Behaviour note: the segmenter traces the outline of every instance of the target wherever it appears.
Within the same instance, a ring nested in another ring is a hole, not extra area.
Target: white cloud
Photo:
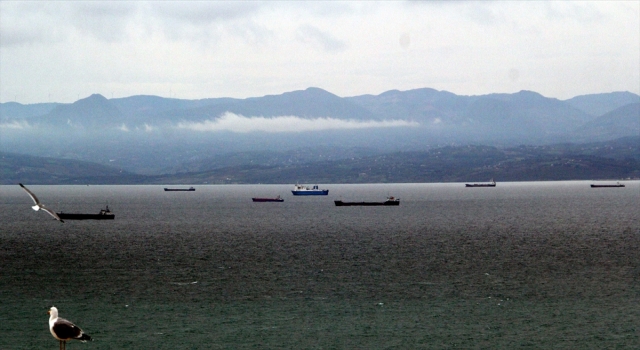
[[[9,123],[0,123],[0,129],[25,129],[30,127],[30,126],[27,122],[23,121],[13,121]]]
[[[331,34],[323,31],[314,26],[304,25],[298,28],[296,35],[297,40],[305,44],[318,47],[327,52],[339,52],[343,51],[347,48],[347,44],[343,41],[335,37]]]
[[[118,129],[124,132],[128,132],[131,130],[126,126],[127,125],[123,123]]]
[[[217,119],[200,122],[182,122],[177,125],[178,128],[183,129],[205,132],[230,131],[239,133],[260,132],[276,133],[283,132],[300,132],[330,130],[347,129],[383,128],[396,127],[415,127],[420,125],[416,122],[412,122],[399,120],[379,121],[368,121],[346,120],[331,118],[324,118],[306,119],[294,116],[282,116],[270,118],[262,117],[247,117],[231,113],[227,113]]]

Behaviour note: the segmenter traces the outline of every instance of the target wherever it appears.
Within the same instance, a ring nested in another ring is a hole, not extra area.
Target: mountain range
[[[21,104],[13,102],[0,104],[0,150],[6,153],[95,163],[135,175],[155,176],[236,166],[271,165],[281,166],[373,156],[401,152],[425,152],[447,146],[482,145],[503,149],[520,145],[543,146],[555,144],[603,142],[640,135],[640,96],[629,92],[615,92],[579,96],[566,100],[545,97],[533,91],[521,91],[516,93],[467,96],[426,88],[405,91],[391,90],[378,95],[341,97],[319,88],[309,89],[246,99],[220,98],[189,100],[143,95],[111,99],[95,94],[72,103]],[[262,157],[246,155],[259,150]],[[271,163],[262,165],[261,159],[269,159]]]

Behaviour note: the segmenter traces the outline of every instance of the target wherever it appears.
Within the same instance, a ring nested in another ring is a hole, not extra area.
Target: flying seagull
[[[64,223],[64,222],[54,211],[47,208],[41,203],[40,202],[34,193],[33,193],[28,189],[21,183],[19,183],[20,187],[22,187],[29,195],[36,205],[32,206],[32,207],[34,211],[38,211],[41,209],[43,210],[52,216],[57,220]]]
[[[86,334],[78,327],[68,320],[58,317],[58,311],[56,307],[52,307],[48,312],[50,314],[49,327],[51,333],[60,343],[60,350],[66,349],[66,341],[74,339],[84,342],[92,340],[90,336]]]

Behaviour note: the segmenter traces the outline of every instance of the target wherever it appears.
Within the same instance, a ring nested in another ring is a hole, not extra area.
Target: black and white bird
[[[60,350],[66,349],[66,341],[74,339],[84,342],[92,340],[90,336],[86,334],[78,327],[71,322],[58,316],[58,311],[56,307],[52,307],[48,312],[50,316],[49,321],[49,328],[51,333],[60,343]]]
[[[39,200],[33,192],[32,192],[28,189],[21,183],[19,183],[20,187],[24,189],[29,195],[34,202],[36,204],[31,208],[35,211],[43,210],[52,216],[57,220],[64,223],[64,222],[54,211],[50,209],[45,207]]]

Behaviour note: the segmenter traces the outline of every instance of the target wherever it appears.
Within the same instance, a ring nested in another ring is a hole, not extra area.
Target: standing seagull
[[[47,208],[41,203],[40,202],[34,193],[33,193],[23,185],[24,184],[19,183],[20,187],[22,187],[29,195],[36,205],[32,206],[32,207],[34,211],[38,211],[41,209],[45,211],[52,216],[57,220],[63,223],[65,222],[54,212],[54,211]]]
[[[92,340],[90,336],[86,334],[78,327],[68,320],[58,317],[58,311],[56,307],[52,307],[48,312],[50,314],[49,327],[51,333],[60,343],[60,350],[66,349],[66,341],[76,339],[84,342]]]

